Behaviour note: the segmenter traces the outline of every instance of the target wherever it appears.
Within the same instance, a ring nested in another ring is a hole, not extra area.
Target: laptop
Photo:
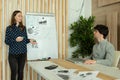
[[[74,63],[83,63],[85,60],[81,58],[66,58],[66,60],[71,62]]]

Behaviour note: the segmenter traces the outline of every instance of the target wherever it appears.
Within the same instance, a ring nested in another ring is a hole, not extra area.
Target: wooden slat
[[[42,0],[42,12],[45,13],[45,9],[44,11],[45,5],[44,7],[45,3],[44,5],[45,1],[46,0]]]
[[[2,80],[2,60],[0,60],[0,80]]]
[[[5,62],[6,64],[5,68],[6,66],[6,74],[7,78],[6,76],[7,79],[5,80],[9,80],[11,75],[9,64],[7,58]]]
[[[0,0],[0,53],[2,53],[2,0]],[[0,54],[0,79],[2,80],[2,54]]]
[[[56,23],[56,27],[58,40],[58,58],[60,58],[60,49],[59,44],[60,46],[59,39],[59,35],[58,37],[59,33],[59,23],[58,25],[59,19],[59,14],[58,9],[59,11],[58,6],[58,1],[60,0],[51,0],[51,5],[52,7],[51,12],[54,13],[55,13]]]
[[[8,54],[4,54],[4,60],[5,64],[4,62],[5,68],[2,69],[6,69],[2,71],[5,71],[5,75],[6,75],[5,79],[8,80],[10,76],[9,72],[10,72],[8,63],[7,59],[8,59],[7,55],[8,57]],[[7,25],[8,27],[7,20],[7,16],[8,18],[7,11],[8,5],[7,4],[7,0],[4,0],[4,22],[1,24],[5,25],[3,26],[5,31],[6,29]],[[14,5],[12,6],[11,4],[10,6],[12,9]]]
[[[32,68],[30,66],[30,72],[29,70],[30,74],[30,80],[32,80]]]
[[[62,0],[59,0],[59,5],[58,3],[59,7],[58,5],[59,11],[59,16],[58,14],[59,18],[59,23],[58,21],[59,27],[59,36],[58,34],[59,38],[59,42],[60,44],[59,43],[60,47],[59,50],[60,48],[60,58],[62,58],[62,53],[63,55],[62,50],[62,44],[63,46],[62,41],[62,36],[63,38],[62,31]]]
[[[4,0],[4,4],[5,2],[4,7],[4,17],[5,15],[4,20],[4,29],[6,32],[6,28],[10,22],[9,21],[7,18],[11,18],[11,16],[7,14],[11,13],[8,11],[10,10],[7,10],[9,6],[10,6],[12,5],[8,5],[8,0]],[[7,58],[8,60],[8,52],[6,46],[4,46],[4,50],[6,54],[4,56],[5,60],[4,58],[5,64],[5,69],[4,67],[5,71],[4,69],[6,77],[4,78],[7,80],[10,78],[10,71],[8,62]],[[14,6],[16,6],[15,4]],[[16,1],[16,3],[17,3],[17,2]]]
[[[53,0],[50,0],[50,11],[52,13],[52,9],[53,7],[52,6],[53,6]],[[56,1],[54,1],[56,6]],[[55,8],[57,8],[55,7]],[[56,10],[56,9],[55,10]]]
[[[51,13],[51,0],[48,0],[48,13]]]
[[[2,0],[0,0],[0,49],[1,49],[2,43],[2,31],[1,33],[2,29]],[[1,58],[2,54],[0,54],[0,62],[2,59]],[[0,51],[1,53],[1,50]]]
[[[12,5],[12,12],[15,10],[17,10],[17,0],[13,0],[10,2],[14,3]],[[6,3],[6,2],[5,1],[5,3]]]
[[[2,27],[6,28],[7,24],[7,2],[6,4],[7,0],[4,0],[4,7],[5,5],[4,10],[4,26],[2,26]],[[1,28],[1,30],[2,30],[2,29]],[[2,38],[1,39],[2,41]],[[7,56],[7,55],[6,54],[6,56]]]
[[[20,11],[21,9],[21,0],[17,0],[17,7]]]
[[[43,13],[43,2],[42,4],[43,0],[40,0],[40,12]]]
[[[52,0],[52,13],[55,13],[56,8],[58,8],[58,0]],[[58,15],[57,13],[56,15]]]
[[[69,57],[68,56],[68,40],[69,42],[68,37],[68,0],[65,0],[65,6],[66,4],[65,9],[65,45],[66,43],[65,48],[65,58]]]
[[[29,11],[29,0],[25,0],[25,13]]]
[[[48,13],[48,0],[44,0],[44,13]]]
[[[29,12],[33,12],[34,5],[33,7],[33,5],[34,1],[32,0],[30,0]]]
[[[62,58],[61,53],[61,42],[60,38],[61,40],[60,35],[60,0],[58,0],[58,6],[57,4],[58,8],[58,15],[57,13],[58,19],[58,41],[59,45],[58,43],[59,53],[59,58],[61,59]]]
[[[38,6],[37,2],[39,1],[37,0],[32,1],[35,2],[32,4],[34,4],[33,8],[34,6],[33,10],[34,8],[34,12],[37,12],[37,7],[38,9],[37,5]]]
[[[62,59],[66,58],[65,57],[65,0],[62,0]]]
[[[109,40],[114,46],[117,51],[117,26],[118,22],[117,24],[118,20],[118,13],[116,12],[111,13],[107,14],[107,20],[106,18],[107,22],[107,26],[109,27]]]
[[[26,10],[25,6],[26,8],[25,3],[26,5],[25,1],[27,0],[21,0],[22,4],[21,9],[23,17],[23,24],[25,24],[25,17],[24,19],[25,13],[25,8]]]
[[[40,1],[42,0],[37,0],[37,12],[40,12]]]
[[[10,79],[10,70],[8,62],[7,58],[8,60],[8,53],[7,48],[4,48],[6,53],[7,53],[5,56],[5,64],[6,62],[5,67],[5,73],[7,77],[6,78],[5,76],[6,80]],[[7,18],[12,18],[10,17],[12,16],[8,17],[9,15],[8,11],[9,12],[8,10],[9,6],[8,0],[5,0],[4,3],[6,4],[4,8],[4,9],[6,12],[5,13],[6,17],[4,18],[5,22],[4,20],[5,27],[4,25],[6,31],[6,28],[10,22],[9,21]],[[17,7],[17,5],[12,6],[15,7]],[[15,8],[12,9],[15,10]],[[10,15],[11,15],[11,14],[10,13]]]

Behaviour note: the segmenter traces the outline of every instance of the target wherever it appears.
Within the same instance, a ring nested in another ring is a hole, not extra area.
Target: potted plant
[[[95,17],[93,16],[88,17],[90,18],[84,18],[83,16],[79,16],[81,17],[75,22],[70,25],[70,30],[72,30],[72,32],[70,36],[70,45],[71,47],[75,47],[76,46],[77,47],[75,51],[73,52],[72,57],[75,58],[79,58],[81,55],[84,59],[84,57],[90,55],[92,53],[92,49],[94,44],[94,40],[93,31],[94,21]]]

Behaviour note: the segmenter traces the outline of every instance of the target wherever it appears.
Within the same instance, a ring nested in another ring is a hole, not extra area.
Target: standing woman
[[[16,76],[18,76],[17,80],[23,80],[23,72],[26,58],[27,54],[27,43],[29,43],[29,42],[33,44],[37,44],[31,39],[28,39],[25,26],[23,25],[22,20],[22,12],[18,10],[17,10],[15,11],[14,11],[11,17],[11,23],[6,29],[5,43],[9,46],[9,54],[8,59],[11,71],[11,80],[16,80]]]

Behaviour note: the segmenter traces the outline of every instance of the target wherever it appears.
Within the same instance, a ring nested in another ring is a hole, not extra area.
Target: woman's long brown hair
[[[22,11],[16,10],[12,13],[11,20],[11,25],[10,23],[11,27],[16,24],[15,16],[19,13],[23,13],[21,12]],[[21,29],[22,30],[23,30],[25,26],[24,27],[22,20],[19,24],[19,26]]]

